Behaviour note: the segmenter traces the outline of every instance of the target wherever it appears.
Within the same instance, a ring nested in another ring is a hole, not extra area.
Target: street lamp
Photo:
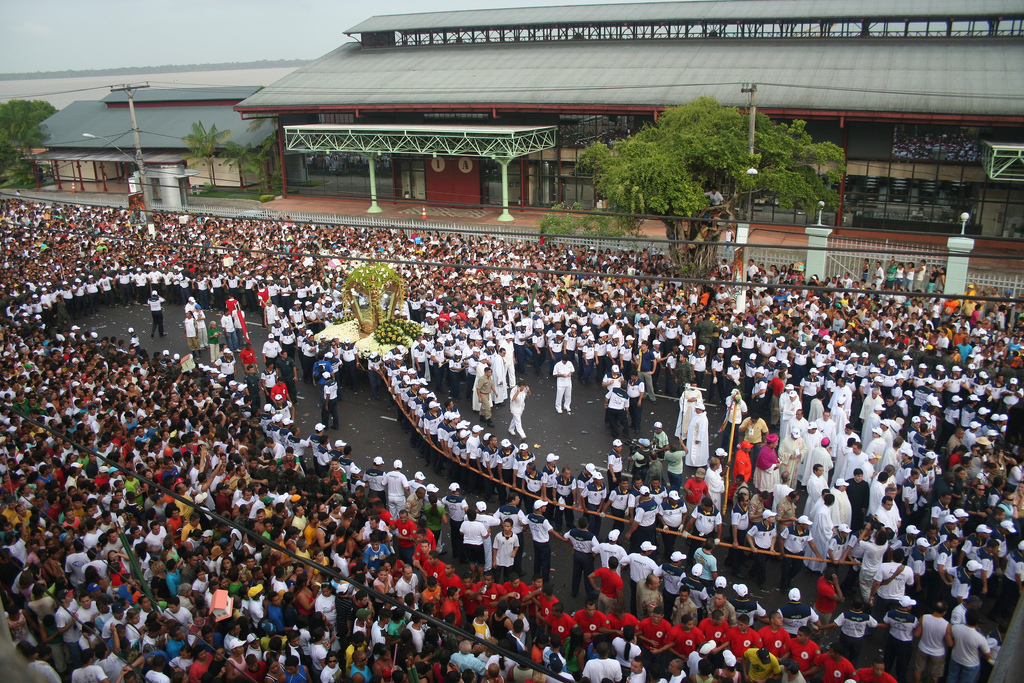
[[[966,225],[970,219],[970,215],[967,211],[960,214],[961,230],[961,236],[965,235]]]
[[[823,210],[825,206],[825,202],[822,200],[818,201],[819,208],[817,226],[824,227],[822,223],[822,218]]]
[[[753,185],[759,172],[756,168],[751,167],[745,172],[751,181],[751,185],[748,191],[748,222],[752,222],[753,216],[753,201],[752,199]]]

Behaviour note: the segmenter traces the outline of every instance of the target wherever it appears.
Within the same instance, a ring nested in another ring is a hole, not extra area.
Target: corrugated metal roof
[[[128,150],[123,154],[117,151],[89,150],[55,149],[25,157],[41,161],[50,160],[73,161],[125,162],[134,163],[134,154],[132,150]],[[182,154],[162,152],[147,152],[144,148],[143,153],[145,163],[153,165],[168,164],[176,164],[182,161]]]
[[[196,101],[231,100],[241,101],[259,90],[259,86],[216,86],[212,87],[198,86],[190,88],[177,87],[173,88],[167,88],[153,87],[140,89],[135,91],[134,99],[136,103]],[[109,103],[128,102],[126,92],[118,91],[105,96],[101,101]]]
[[[201,121],[207,128],[215,124],[219,130],[232,130],[230,140],[242,145],[249,143],[255,144],[273,132],[272,126],[265,126],[254,134],[248,131],[249,122],[244,120],[229,106],[176,106],[172,107],[150,107],[138,109],[136,114],[140,131],[140,142],[143,149],[187,149],[181,139],[190,133],[193,121]],[[110,138],[118,146],[130,152],[134,149],[129,108],[109,108],[101,101],[76,101],[45,120],[41,127],[49,136],[46,142],[48,148],[110,149],[111,145],[106,140],[85,138],[83,133]]]
[[[375,16],[346,31],[350,34],[381,31],[588,22],[627,22],[668,20],[735,19],[836,18],[859,18],[897,15],[901,18],[917,16],[996,16],[1022,13],[1020,0],[898,0],[820,0],[698,0],[687,2],[587,5],[436,12]]]
[[[453,46],[365,50],[350,42],[242,101],[238,108],[340,105],[511,104],[659,106],[680,104],[708,94],[729,107],[747,104],[738,84],[758,82],[758,104],[766,108],[982,115],[1024,115],[1019,73],[1024,73],[1024,43],[995,40],[839,40],[766,43],[736,39],[728,41],[692,41],[580,42]]]

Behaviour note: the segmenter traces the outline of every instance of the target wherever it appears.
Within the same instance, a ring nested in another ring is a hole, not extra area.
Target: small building
[[[207,128],[230,132],[229,140],[242,145],[255,145],[274,133],[272,125],[250,131],[250,121],[242,121],[232,107],[258,91],[258,87],[159,88],[155,86],[134,91],[134,103],[148,181],[151,186],[154,201],[166,208],[176,208],[187,205],[186,194],[191,188],[209,184],[218,187],[243,187],[257,183],[259,178],[242,174],[224,159],[215,157],[210,163],[199,161],[189,167],[186,161],[189,150],[183,139],[192,132],[193,123],[200,122]],[[43,122],[41,126],[46,138],[46,150],[31,156],[35,163],[50,165],[53,186],[62,190],[71,189],[123,193],[137,189],[134,139],[127,95],[123,92],[114,92],[99,100],[73,102]]]

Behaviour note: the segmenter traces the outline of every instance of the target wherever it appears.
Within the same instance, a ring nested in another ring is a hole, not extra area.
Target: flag
[[[247,330],[244,314],[237,300],[232,297],[225,302],[226,309],[231,315],[236,327],[240,329],[247,343],[251,343]]]

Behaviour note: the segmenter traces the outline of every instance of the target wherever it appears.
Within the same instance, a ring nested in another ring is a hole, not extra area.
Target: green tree
[[[43,146],[46,137],[40,126],[41,122],[58,111],[53,105],[46,101],[12,99],[0,105],[0,177],[11,183],[25,182],[31,178],[31,164],[21,158],[35,148]]]
[[[619,237],[637,234],[636,224],[633,220],[620,221],[618,217],[602,215],[578,213],[568,213],[568,211],[577,212],[583,211],[581,205],[577,203],[570,207],[560,203],[553,206],[554,212],[545,214],[538,223],[539,234],[553,236],[614,237]]]
[[[192,124],[191,133],[182,138],[183,143],[188,147],[189,151],[184,157],[189,167],[202,163],[207,165],[209,172],[210,183],[215,186],[214,161],[218,153],[218,148],[222,147],[232,134],[231,130],[218,130],[216,124],[212,124],[208,130],[200,120]]]
[[[265,172],[265,156],[262,149],[258,147],[253,147],[250,142],[243,146],[229,140],[225,145],[222,156],[229,165],[238,170],[241,182],[243,175],[257,175],[260,180],[261,188],[264,184]]]
[[[658,122],[610,147],[599,142],[587,148],[581,158],[582,169],[594,172],[596,190],[619,212],[658,215],[665,225],[668,239],[716,242],[722,225],[705,219],[716,217],[734,219],[737,207],[746,192],[763,190],[777,195],[781,208],[799,207],[807,211],[815,210],[820,199],[835,208],[839,197],[828,185],[840,181],[845,160],[842,149],[829,142],[815,143],[805,129],[805,122],[777,123],[762,114],[757,115],[754,156],[748,153],[748,116],[735,108],[722,106],[712,98],[703,97],[660,114]],[[673,257],[679,265],[689,264],[701,273],[714,263],[714,244],[681,246],[672,249]],[[705,191],[716,186],[724,196],[724,203],[712,213]],[[755,177],[746,173],[751,166],[760,172]]]

